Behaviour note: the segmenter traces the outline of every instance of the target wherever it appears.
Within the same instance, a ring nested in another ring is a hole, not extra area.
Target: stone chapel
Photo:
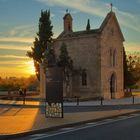
[[[107,15],[104,20],[99,29],[91,29],[89,19],[87,25],[86,30],[80,31],[73,31],[73,18],[69,12],[66,13],[63,19],[64,23],[64,28],[62,32],[54,41],[54,48],[57,58],[60,53],[60,48],[64,42],[66,44],[69,55],[73,61],[73,65],[75,70],[79,70],[81,72],[78,74],[73,74],[70,79],[71,81],[69,86],[69,90],[67,93],[63,92],[64,96],[69,97],[78,96],[81,98],[87,99],[98,98],[102,97],[105,99],[120,98],[124,96],[123,77],[123,47],[124,37],[120,28],[119,23],[114,12],[111,10]]]

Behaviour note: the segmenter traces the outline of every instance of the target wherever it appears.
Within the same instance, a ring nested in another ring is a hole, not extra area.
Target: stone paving
[[[24,105],[24,102],[22,101],[8,100],[0,100],[0,104],[11,105]],[[25,101],[25,105],[40,105],[40,102],[38,101]]]
[[[127,98],[117,99],[107,100],[103,100],[103,105],[120,105],[133,104],[133,97],[129,97]],[[92,105],[94,106],[101,105],[101,101],[99,100],[95,101],[97,100],[93,101],[87,101],[79,102],[79,105],[84,106],[90,106],[88,105],[92,106]],[[0,100],[0,104],[4,104],[9,105],[7,104],[14,105],[24,105],[24,102],[23,101],[7,100]],[[44,105],[44,103],[37,101],[27,101],[26,100],[25,105],[33,105],[37,106]],[[64,106],[73,106],[77,105],[77,102],[64,102]],[[140,96],[135,96],[134,99],[134,103],[136,104],[140,104]]]

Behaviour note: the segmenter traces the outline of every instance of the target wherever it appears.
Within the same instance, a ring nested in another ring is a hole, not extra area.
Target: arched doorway
[[[115,74],[112,74],[110,80],[110,89],[111,99],[114,98],[115,98],[116,86],[116,78]]]

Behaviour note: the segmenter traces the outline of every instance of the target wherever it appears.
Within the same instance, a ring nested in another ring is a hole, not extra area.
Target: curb
[[[133,106],[137,105],[135,106],[140,105],[140,103],[135,103],[137,104],[111,104],[113,105],[109,104],[97,105],[63,105],[66,107],[86,107],[90,106],[95,107],[102,107],[113,106],[119,107],[123,106],[121,107],[126,106]],[[45,107],[45,105],[44,104],[40,105],[36,105],[22,104],[6,104],[0,103],[0,106],[9,106],[22,107],[29,107],[36,108]]]
[[[58,130],[59,129],[67,127],[71,127],[84,124],[87,123],[101,121],[107,119],[111,119],[116,117],[125,115],[129,115],[133,113],[140,113],[140,110],[136,110],[138,111],[134,111],[127,113],[123,113],[118,115],[114,115],[106,117],[104,117],[97,119],[92,119],[79,122],[78,122],[67,124],[57,126],[46,128],[36,130],[25,132],[14,134],[6,135],[2,135],[0,136],[0,140],[6,140],[13,139],[21,137],[23,137],[34,134],[35,133],[40,133]]]

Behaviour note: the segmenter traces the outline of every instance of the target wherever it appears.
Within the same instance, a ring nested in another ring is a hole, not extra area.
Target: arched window
[[[109,56],[109,62],[111,67],[114,67],[116,64],[116,50],[110,49]]]
[[[83,70],[82,73],[82,86],[86,86],[87,84],[87,75],[86,70]]]

